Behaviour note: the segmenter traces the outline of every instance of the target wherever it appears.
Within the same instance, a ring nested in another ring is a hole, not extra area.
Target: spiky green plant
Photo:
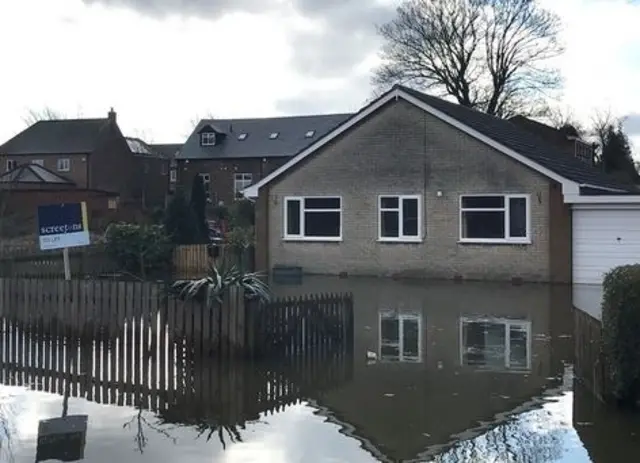
[[[175,281],[171,287],[173,294],[179,299],[184,301],[193,300],[204,303],[210,308],[222,302],[226,293],[233,288],[242,289],[246,298],[259,300],[268,302],[272,297],[268,286],[262,279],[263,275],[256,272],[244,272],[234,265],[222,264],[221,266],[211,265],[206,276],[200,279]]]

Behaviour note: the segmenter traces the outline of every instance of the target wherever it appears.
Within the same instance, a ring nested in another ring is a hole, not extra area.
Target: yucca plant
[[[216,304],[220,304],[228,290],[235,288],[242,289],[247,299],[256,299],[268,302],[271,298],[271,294],[267,284],[260,278],[264,276],[257,272],[244,272],[235,265],[223,264],[219,267],[212,263],[209,268],[206,276],[200,279],[175,281],[171,288],[177,298],[184,301],[193,300],[204,303],[210,308]]]

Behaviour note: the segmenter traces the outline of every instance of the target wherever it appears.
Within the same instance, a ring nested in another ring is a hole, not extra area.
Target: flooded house
[[[568,152],[511,122],[397,85],[296,155],[293,159],[243,191],[247,197],[256,198],[257,268],[268,270],[281,266],[298,268],[304,273],[477,279],[600,284],[603,273],[616,265],[640,260],[635,247],[639,238],[632,232],[640,223],[640,199],[635,186],[622,184],[604,174],[578,151]]]

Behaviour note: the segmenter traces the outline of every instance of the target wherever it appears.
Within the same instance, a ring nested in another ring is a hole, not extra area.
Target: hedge
[[[610,393],[619,404],[625,406],[635,406],[640,398],[640,264],[617,267],[606,274],[603,282],[604,290],[602,313],[602,346],[606,364],[606,371],[611,387]]]

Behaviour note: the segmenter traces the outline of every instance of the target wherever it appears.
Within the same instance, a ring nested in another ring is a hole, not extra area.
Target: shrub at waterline
[[[172,292],[178,299],[183,301],[194,300],[205,304],[209,309],[221,303],[228,290],[232,288],[238,288],[244,291],[245,298],[266,301],[271,300],[271,294],[268,285],[261,279],[262,275],[258,273],[247,273],[233,265],[222,264],[221,266],[210,265],[207,275],[201,279],[189,280],[179,280],[173,283],[171,288]]]
[[[618,267],[607,273],[604,279],[604,292],[602,312],[602,344],[607,370],[607,374],[611,384],[611,393],[621,406],[634,406],[640,397],[640,264]]]
[[[157,225],[141,225],[125,223],[115,223],[108,227],[105,234],[105,245],[107,254],[125,271],[143,278],[152,275],[160,275],[171,269],[173,252],[173,245],[163,226]]]

